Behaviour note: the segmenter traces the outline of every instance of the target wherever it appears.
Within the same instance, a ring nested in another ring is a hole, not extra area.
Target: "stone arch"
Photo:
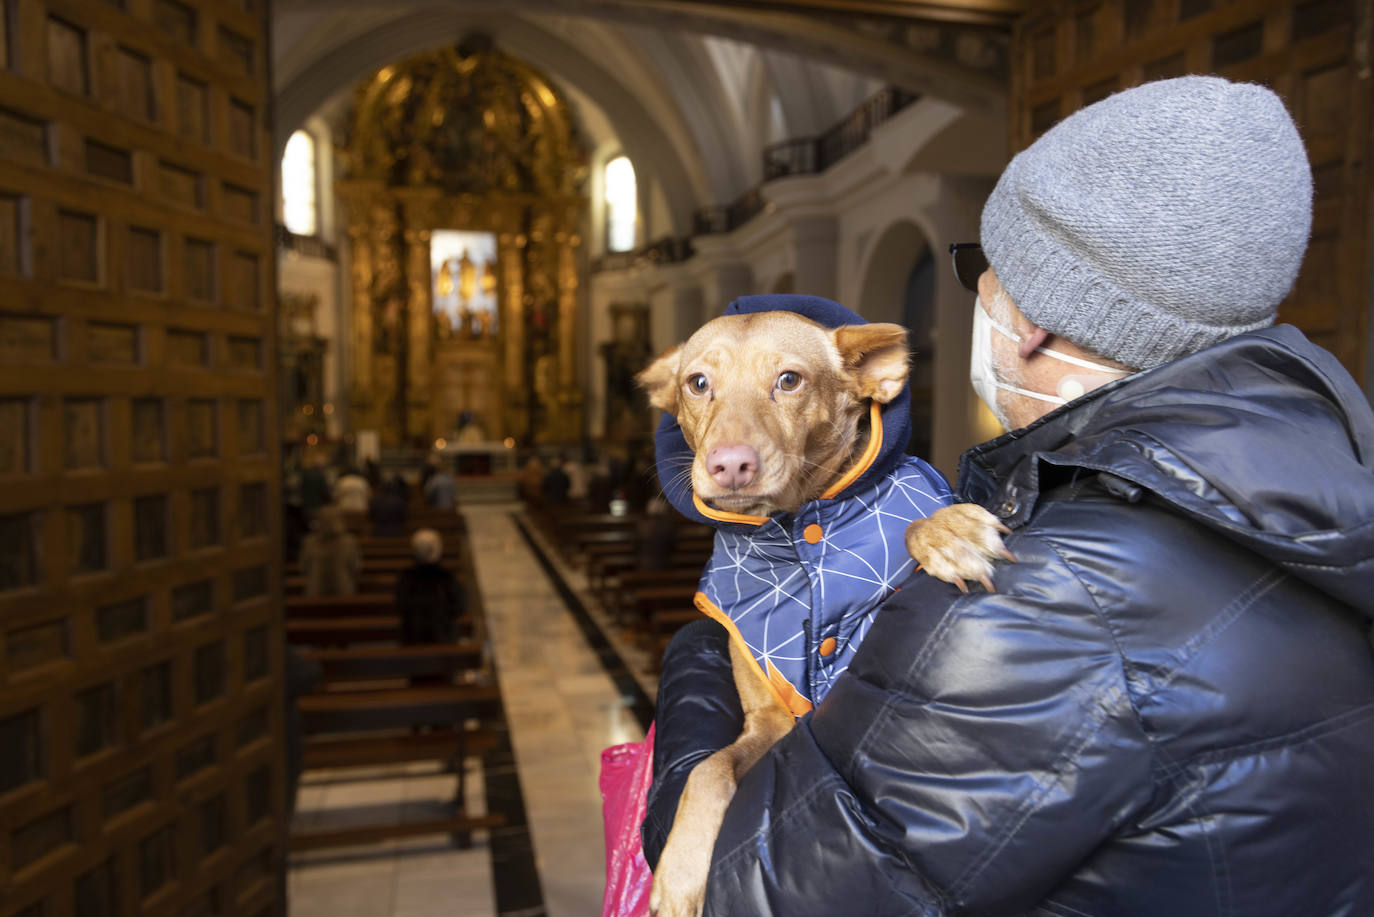
[[[930,247],[929,236],[912,220],[899,220],[887,226],[878,236],[878,241],[869,248],[858,276],[862,278],[857,309],[868,321],[902,323],[905,289],[912,270],[924,251]]]
[[[924,457],[931,457],[934,438],[936,355],[938,312],[935,284],[936,254],[925,232],[910,220],[900,220],[888,225],[870,252],[859,303],[859,312],[870,321],[894,322],[907,328],[911,354],[909,377],[911,396],[911,433],[908,450]]]

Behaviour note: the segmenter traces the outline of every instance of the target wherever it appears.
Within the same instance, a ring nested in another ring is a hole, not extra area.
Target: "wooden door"
[[[258,915],[284,912],[279,882],[284,835],[278,501],[266,0],[3,0],[0,18],[0,915]]]
[[[1066,115],[1111,93],[1142,82],[1191,73],[1216,74],[1235,80],[1267,84],[1284,99],[1304,138],[1315,181],[1314,221],[1307,255],[1294,290],[1279,308],[1279,321],[1296,325],[1317,343],[1336,354],[1357,379],[1364,378],[1371,290],[1370,257],[1371,189],[1368,164],[1371,145],[1371,30],[1374,26],[1374,4],[1359,0],[1059,0],[1024,16],[1015,28],[1012,72],[1011,137],[1013,151],[1020,150]]]

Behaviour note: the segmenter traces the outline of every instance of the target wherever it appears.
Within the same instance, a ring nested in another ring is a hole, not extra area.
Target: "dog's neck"
[[[862,411],[856,419],[854,433],[849,439],[850,444],[848,448],[839,451],[834,461],[820,463],[815,470],[815,476],[804,492],[803,502],[809,502],[819,498],[847,473],[861,458],[867,449],[873,434],[868,403],[866,401]]]

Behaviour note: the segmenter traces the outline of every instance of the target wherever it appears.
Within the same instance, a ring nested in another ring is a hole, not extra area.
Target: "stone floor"
[[[642,738],[642,730],[624,695],[609,676],[514,521],[515,504],[489,504],[465,509],[480,589],[484,600],[543,903],[542,909],[530,906],[530,889],[509,889],[510,882],[528,883],[527,874],[506,869],[500,856],[493,860],[489,832],[477,832],[472,850],[456,850],[440,837],[399,840],[380,847],[337,849],[293,857],[289,879],[291,917],[472,917],[501,914],[510,917],[592,917],[599,914],[604,873],[601,809],[597,780],[600,752],[606,746]],[[404,768],[308,772],[302,781],[297,816],[304,828],[343,825],[357,819],[432,817],[454,791],[455,777],[429,764]],[[486,810],[481,766],[469,761],[468,811]],[[608,633],[651,694],[641,657]],[[560,570],[574,591],[583,584],[575,572]],[[588,600],[589,611],[599,619],[599,610]]]

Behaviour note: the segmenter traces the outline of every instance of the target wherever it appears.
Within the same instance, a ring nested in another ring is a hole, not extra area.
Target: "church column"
[[[557,281],[558,285],[559,381],[564,390],[570,391],[576,388],[576,346],[578,278],[576,263],[576,247],[581,240],[576,235],[560,232],[555,237],[558,248]]]
[[[820,296],[833,299],[837,296],[838,222],[834,216],[812,216],[799,219],[792,223],[795,257],[795,290],[799,293]]]
[[[790,228],[794,247],[795,287],[796,293],[835,298],[838,294],[838,221],[835,215],[838,208],[828,195],[823,175],[789,177],[764,185],[763,194]]]
[[[577,251],[581,240],[577,234],[559,231],[555,237],[558,248],[557,286],[558,290],[558,347],[559,371],[558,411],[551,424],[553,437],[560,441],[575,442],[582,437],[582,416],[583,390],[578,380],[577,365],[577,345],[580,338],[578,316],[579,278],[577,268]]]
[[[431,331],[433,324],[430,255],[429,249],[430,231],[426,229],[408,229],[404,233],[406,252],[408,362],[407,371],[407,438],[422,437],[428,441],[435,433],[431,411],[431,369],[433,361]]]
[[[749,265],[741,261],[733,243],[727,235],[698,236],[692,241],[698,257],[705,270],[697,275],[701,277],[704,294],[704,311],[701,317],[703,321],[719,316],[730,302],[739,297],[755,293],[752,270]]]
[[[533,394],[526,390],[524,359],[524,298],[523,267],[527,237],[522,233],[502,233],[499,237],[499,259],[502,279],[501,286],[502,320],[500,334],[503,343],[505,403],[503,421],[507,434],[526,430],[528,407]]]
[[[373,363],[372,358],[373,336],[371,303],[369,292],[373,267],[370,234],[366,226],[354,223],[349,228],[353,314],[352,361],[354,400],[360,407],[371,402],[368,394],[373,383]]]
[[[672,299],[674,322],[674,341],[685,341],[705,322],[705,313],[703,293],[699,285],[693,284],[673,289]]]

